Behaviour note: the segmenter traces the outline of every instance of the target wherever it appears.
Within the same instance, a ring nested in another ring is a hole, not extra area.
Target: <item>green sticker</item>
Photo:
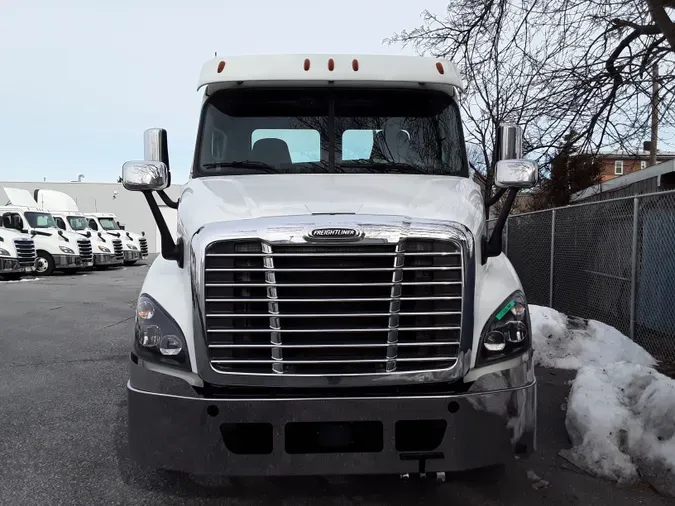
[[[496,316],[497,320],[501,320],[508,312],[511,309],[515,306],[516,302],[514,301],[510,301]]]

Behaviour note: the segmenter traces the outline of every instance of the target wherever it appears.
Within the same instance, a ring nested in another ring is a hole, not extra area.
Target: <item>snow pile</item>
[[[566,428],[574,447],[559,454],[588,473],[629,485],[644,479],[661,492],[675,496],[675,381],[655,371],[656,360],[641,347],[612,327],[593,320],[588,321],[566,316],[552,309],[538,306],[530,306],[536,363],[540,366],[578,370],[567,404]]]
[[[574,446],[571,450],[562,450],[561,455],[579,467],[593,474],[616,481],[621,484],[632,484],[644,479],[659,491],[675,496],[675,381],[648,367],[624,362],[618,362],[601,369],[591,366],[581,368],[574,381],[568,403],[566,427]]]
[[[600,367],[621,361],[653,367],[657,362],[648,352],[614,328],[594,320],[585,320],[567,316],[551,308],[534,305],[530,305],[533,341],[535,352],[535,362],[542,367],[565,369],[578,369],[584,366],[593,365]]]

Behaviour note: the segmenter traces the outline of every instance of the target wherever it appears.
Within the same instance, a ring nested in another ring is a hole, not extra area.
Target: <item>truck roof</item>
[[[462,90],[463,84],[458,70],[454,63],[447,60],[431,57],[400,55],[375,55],[288,54],[282,55],[218,56],[204,63],[198,82],[198,89],[207,86],[206,93],[222,88],[254,84],[258,86],[263,85],[325,85],[332,83],[354,86],[385,85],[392,86],[415,87],[424,86],[452,93],[455,88]]]
[[[27,206],[10,205],[6,206],[0,206],[0,212],[15,211],[28,212],[38,212],[52,214],[49,210],[34,206]]]
[[[113,213],[93,212],[87,212],[82,214],[92,217],[101,218],[116,218],[116,215]]]
[[[36,189],[34,192],[34,198],[37,203],[44,208],[65,213],[79,212],[76,201],[68,194],[54,190],[44,189]]]

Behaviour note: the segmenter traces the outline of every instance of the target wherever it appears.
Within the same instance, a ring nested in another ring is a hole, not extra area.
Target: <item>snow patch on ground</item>
[[[23,283],[27,282],[38,281],[42,279],[43,278],[20,278],[22,279],[14,280],[9,280],[5,281],[1,279],[0,278],[0,283],[10,284],[11,283]]]
[[[627,485],[643,480],[648,482],[660,492],[675,496],[675,381],[654,370],[657,361],[645,350],[614,328],[596,321],[568,317],[550,308],[530,305],[536,364],[545,367],[579,370],[572,385],[567,405],[566,425],[573,447],[559,454],[586,472]]]

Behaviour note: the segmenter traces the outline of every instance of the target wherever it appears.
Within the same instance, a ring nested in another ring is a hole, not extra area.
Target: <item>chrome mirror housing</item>
[[[494,185],[499,188],[516,188],[521,189],[532,188],[538,183],[539,175],[537,164],[529,160],[516,159],[502,160],[497,162]]]
[[[498,160],[518,159],[522,159],[523,147],[523,133],[521,127],[511,124],[500,124],[498,131]]]
[[[123,185],[125,189],[132,191],[158,191],[163,190],[169,186],[169,170],[165,163],[158,161],[128,161],[123,165],[122,172]]]

